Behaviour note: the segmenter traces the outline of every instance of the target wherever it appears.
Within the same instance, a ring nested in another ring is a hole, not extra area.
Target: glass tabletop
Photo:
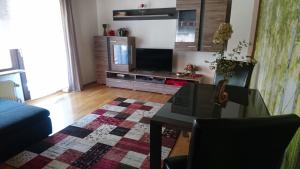
[[[226,91],[229,95],[229,100],[226,105],[223,107],[215,103],[215,97],[216,86],[214,85],[193,83],[188,83],[178,91],[162,108],[152,119],[152,120],[163,123],[178,125],[182,127],[190,128],[195,118],[247,118],[266,117],[270,116],[267,108],[260,94],[257,90],[233,86],[226,86]]]

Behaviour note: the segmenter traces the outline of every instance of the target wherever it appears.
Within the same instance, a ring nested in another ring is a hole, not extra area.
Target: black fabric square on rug
[[[118,127],[116,128],[109,133],[115,135],[120,136],[124,136],[130,129],[122,127]]]
[[[117,106],[126,107],[127,107],[131,105],[131,103],[122,102]]]
[[[144,105],[146,103],[141,101],[136,101],[134,104]]]
[[[117,98],[113,101],[118,101],[123,102],[128,99],[126,98],[119,97]]]
[[[128,116],[129,118],[130,114],[122,113],[118,113],[120,114],[117,114],[114,118],[121,120],[123,120],[127,119]]]
[[[81,128],[74,126],[69,126],[64,129],[59,132],[62,133],[76,137],[83,138],[90,134],[91,132],[92,134],[92,131],[87,129]]]
[[[138,169],[138,168],[131,166],[130,166],[126,164],[120,163],[118,167],[115,169]]]
[[[72,166],[84,169],[90,168],[105,154],[112,148],[111,146],[100,143],[97,143],[89,150],[72,163]]]
[[[39,154],[43,152],[49,148],[53,146],[54,146],[54,144],[44,141],[42,141],[40,142],[32,145],[28,148],[26,148],[27,151],[31,151],[31,152]]]

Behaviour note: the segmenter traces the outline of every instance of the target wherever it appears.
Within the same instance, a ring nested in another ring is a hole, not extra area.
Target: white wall
[[[254,39],[254,35],[256,27],[256,19],[258,10],[258,4],[258,0],[234,0],[232,1],[231,22],[232,26],[234,33],[233,33],[231,38],[228,43],[228,47],[227,50],[230,51],[234,48],[235,48],[239,41],[241,41],[245,40],[245,41],[250,43],[250,50],[245,49],[243,52],[244,55],[248,55],[248,56],[252,54],[252,47]],[[255,17],[253,20],[253,16]],[[251,25],[255,24],[254,26]]]
[[[75,29],[77,38],[77,42],[79,55],[80,66],[82,79],[82,83],[85,84],[96,81],[95,70],[95,65],[93,51],[93,36],[97,35],[98,31],[97,4],[97,0],[72,0],[72,6],[74,15],[75,25]]]
[[[145,2],[149,8],[153,8],[176,7],[176,0],[153,0],[149,1],[133,0],[98,0],[99,22],[99,34],[101,35],[103,31],[102,24],[109,24],[111,29],[116,30],[122,27],[127,27],[130,31],[130,36],[136,36],[136,44],[138,48],[174,48],[174,44],[176,32],[176,20],[149,20],[127,21],[113,21],[113,10],[118,9],[137,9],[140,3]]]
[[[113,21],[113,10],[124,9],[137,9],[140,3],[146,3],[149,8],[153,8],[176,7],[176,0],[97,0],[98,4],[98,34],[101,35],[103,31],[102,24],[109,24],[111,29],[115,30],[122,27],[128,28],[131,36],[135,36],[137,38],[136,42],[137,47],[146,48],[174,48],[175,37],[176,33],[176,20],[161,20],[117,21]],[[257,21],[253,17],[257,11],[255,7],[257,8],[257,0],[233,0],[231,15],[231,23],[234,29],[234,33],[228,43],[228,51],[237,46],[238,41],[242,41],[245,40],[253,44],[255,26],[252,25]],[[211,60],[209,61],[216,59],[211,55],[214,53],[202,52],[174,52],[173,63],[173,72],[183,71],[185,64],[195,64],[203,67],[201,72],[211,77],[215,74],[208,69],[208,64],[204,61]],[[244,52],[244,55],[251,55],[252,48],[248,52],[247,48]]]

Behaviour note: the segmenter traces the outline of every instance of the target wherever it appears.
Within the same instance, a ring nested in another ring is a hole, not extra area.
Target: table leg
[[[162,129],[162,125],[159,123],[152,121],[150,123],[150,169],[160,169],[161,167],[161,153],[162,135],[161,136]]]

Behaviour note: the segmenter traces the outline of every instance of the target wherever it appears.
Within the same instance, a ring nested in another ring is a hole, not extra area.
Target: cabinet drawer
[[[112,87],[124,88],[128,89],[132,89],[133,87],[132,83],[131,81],[118,79],[106,78],[106,82],[107,86]]]
[[[157,84],[153,83],[141,82],[134,81],[133,84],[133,88],[134,90],[147,91],[152,92],[163,93],[164,88],[164,84]]]
[[[181,86],[167,85],[166,84],[164,90],[165,94],[169,94],[173,95],[174,94],[181,88]]]

